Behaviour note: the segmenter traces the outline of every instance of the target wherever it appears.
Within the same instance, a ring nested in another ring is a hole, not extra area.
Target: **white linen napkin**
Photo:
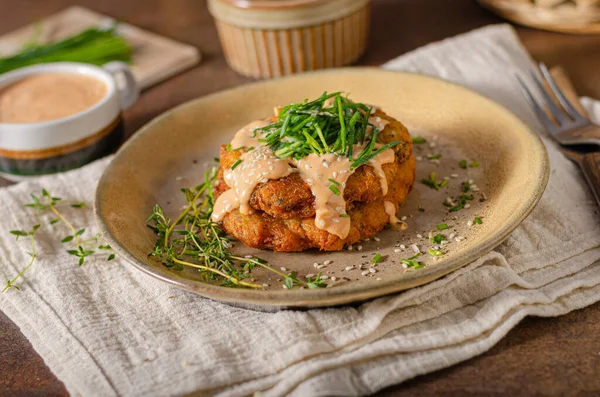
[[[265,396],[365,395],[410,378],[460,362],[488,350],[526,315],[557,316],[600,301],[600,225],[596,204],[577,167],[563,157],[552,142],[546,139],[552,169],[547,191],[530,217],[499,247],[481,259],[430,284],[357,306],[307,311],[256,312],[228,306],[186,293],[146,276],[119,258],[113,262],[91,258],[79,269],[55,237],[44,230],[39,233],[39,259],[20,282],[21,291],[11,290],[0,296],[0,307],[18,326],[72,395],[126,396],[155,396],[180,395],[196,391],[225,396],[243,396],[259,391]],[[465,84],[505,105],[531,125],[539,129],[518,88],[513,74],[526,71],[532,62],[510,26],[502,25],[487,27],[416,50],[386,64],[385,68],[417,71]],[[110,159],[105,159],[75,171],[13,186],[0,191],[3,220],[0,230],[0,276],[11,277],[27,262],[26,246],[18,247],[8,231],[37,224],[38,216],[21,205],[31,193],[44,187],[56,195],[91,204],[96,182]],[[72,209],[67,212],[75,224],[93,233],[97,231],[90,211]],[[600,122],[600,105],[589,100],[588,108]]]

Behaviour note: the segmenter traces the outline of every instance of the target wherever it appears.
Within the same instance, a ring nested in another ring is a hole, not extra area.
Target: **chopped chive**
[[[465,193],[469,191],[470,189],[471,184],[468,182],[464,182],[463,185],[463,192]]]
[[[329,178],[328,180],[332,183],[337,186],[338,186],[342,185],[337,181],[335,179]]]
[[[442,231],[447,229],[449,228],[447,224],[443,223],[442,224],[438,224],[436,227],[436,228],[438,231]]]
[[[340,214],[339,217],[342,218],[349,218],[351,217],[347,214]]]
[[[476,161],[472,161],[474,162],[471,162],[469,166],[472,168],[475,168],[479,166],[479,163]]]
[[[475,216],[474,221],[476,224],[480,224],[481,225],[483,223],[481,219],[478,217],[476,217]]]
[[[428,252],[430,255],[438,257],[443,255],[442,251],[431,248],[430,249],[429,247]]]
[[[442,241],[446,239],[445,238],[442,234],[439,233],[434,236],[431,237],[430,240],[433,243],[441,244]]]
[[[377,264],[377,263],[381,262],[382,258],[382,255],[379,253],[377,253],[372,259],[372,263]]]
[[[448,179],[444,179],[439,185],[440,188],[442,188],[448,185],[449,181]]]
[[[468,164],[466,159],[465,161],[464,159],[459,162],[460,167],[464,169],[467,169]]]
[[[449,209],[449,212],[456,212],[462,209],[464,206],[463,204],[459,204]]]
[[[329,185],[329,188],[334,194],[339,195],[340,195],[340,190],[334,185]]]
[[[239,159],[231,166],[231,170],[234,170],[239,164],[243,162],[243,160]]]
[[[441,154],[439,153],[434,155],[428,156],[427,157],[428,160],[433,160],[441,158]]]
[[[228,152],[232,150],[232,146],[231,143],[228,143],[226,146],[226,151],[228,151]]]
[[[424,138],[415,136],[416,137],[412,137],[412,143],[415,144],[423,144],[427,142]]]
[[[421,183],[432,188],[436,190],[439,190],[439,187],[435,182],[428,179],[423,179],[422,178]]]

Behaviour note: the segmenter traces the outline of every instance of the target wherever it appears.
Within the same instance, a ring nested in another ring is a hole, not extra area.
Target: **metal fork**
[[[580,166],[589,185],[592,190],[599,205],[600,205],[600,127],[594,124],[571,103],[563,91],[571,92],[573,101],[577,101],[577,97],[565,79],[561,79],[562,89],[546,66],[542,62],[539,66],[539,70],[544,82],[540,80],[534,71],[530,71],[531,76],[544,100],[544,105],[538,102],[519,74],[517,77],[525,96],[540,122],[543,124],[550,136],[560,144],[562,153]],[[550,113],[551,119],[543,108],[547,107]],[[555,103],[555,97],[559,104]]]

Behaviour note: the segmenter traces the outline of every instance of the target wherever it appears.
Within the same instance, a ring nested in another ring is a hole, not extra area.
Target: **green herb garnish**
[[[379,148],[374,148],[380,131],[368,121],[372,108],[360,103],[354,103],[342,96],[340,92],[330,93],[325,93],[315,100],[289,105],[282,108],[277,122],[254,130],[254,136],[259,135],[259,141],[270,147],[278,158],[284,158],[291,157],[298,160],[303,158],[312,153],[319,155],[334,153],[352,159],[350,168],[354,169],[364,164],[385,150],[401,144],[401,141],[393,141]],[[353,153],[356,144],[364,146],[360,153]],[[368,133],[370,126],[372,131],[370,137]]]
[[[376,254],[372,259],[372,263],[376,264],[381,262],[382,258],[382,255],[380,253],[376,253]]]
[[[329,188],[334,194],[339,195],[340,195],[341,192],[340,191],[336,186],[332,184],[333,185],[329,185]]]
[[[438,154],[430,155],[432,156],[427,156],[428,161],[429,160],[433,160],[441,158],[441,154],[439,152]]]
[[[217,176],[217,167],[205,173],[204,182],[192,189],[182,189],[187,205],[183,211],[173,220],[165,215],[161,206],[156,204],[151,215],[147,221],[147,226],[157,234],[154,251],[149,254],[167,267],[180,272],[186,267],[196,269],[200,274],[202,281],[219,281],[225,286],[235,287],[264,288],[252,281],[251,272],[254,267],[258,266],[276,274],[284,279],[284,285],[288,290],[298,285],[310,288],[320,287],[325,285],[320,275],[306,282],[299,280],[295,272],[286,273],[269,266],[265,260],[257,257],[239,257],[228,251],[231,245],[230,240],[217,223],[213,222],[211,218],[214,202],[214,197],[212,186]]]
[[[483,223],[481,219],[479,217],[475,217],[474,219],[474,223],[481,225]]]
[[[438,224],[436,227],[436,228],[438,231],[442,231],[447,229],[449,228],[447,224],[443,223],[442,224]]]
[[[460,167],[464,169],[467,169],[468,165],[467,160],[464,160],[464,159],[459,162]]]
[[[412,137],[412,143],[415,144],[423,144],[427,142],[425,138],[414,136],[416,137]]]
[[[479,163],[476,161],[472,161],[474,162],[471,162],[469,166],[472,168],[475,168],[479,166]]]
[[[446,238],[441,234],[439,233],[431,237],[430,240],[433,244],[434,243],[440,244]]]
[[[243,162],[243,160],[242,159],[238,159],[231,167],[231,170],[234,170],[237,166]]]

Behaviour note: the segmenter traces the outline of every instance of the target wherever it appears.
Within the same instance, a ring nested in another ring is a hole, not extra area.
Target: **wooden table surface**
[[[380,396],[455,395],[468,396],[485,394],[522,396],[529,395],[600,395],[600,303],[558,318],[527,318],[487,353],[463,363],[380,391]],[[205,57],[200,65],[144,92],[140,100],[125,115],[128,133],[132,133],[156,115],[187,100],[250,81],[229,69],[223,58],[212,19],[203,0],[43,0],[0,0],[0,35],[76,3],[145,28],[199,47]],[[417,47],[485,25],[502,21],[479,7],[473,0],[374,0],[370,45],[367,53],[358,63],[362,65],[377,65]],[[517,27],[518,33],[533,57],[550,65],[562,64],[572,78],[580,94],[600,98],[600,36],[571,36]],[[18,329],[4,314],[0,312],[0,395],[21,396],[35,395],[64,396],[68,393],[62,383],[57,380]]]

